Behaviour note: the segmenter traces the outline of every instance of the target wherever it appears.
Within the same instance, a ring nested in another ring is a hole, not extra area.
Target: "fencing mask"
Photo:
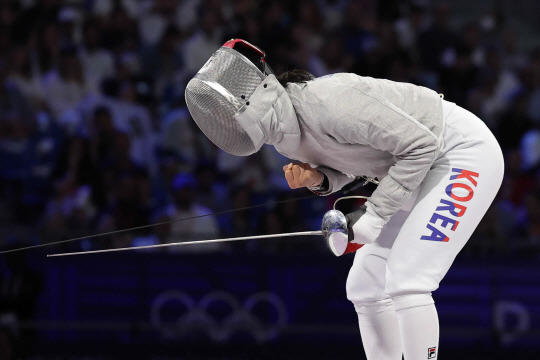
[[[252,141],[246,132],[234,118],[235,114],[243,108],[255,90],[272,71],[264,61],[265,53],[258,48],[243,40],[234,39],[227,42],[211,56],[206,63],[189,82],[186,87],[185,94],[187,106],[193,118],[201,130],[212,142],[223,150],[234,155],[245,156],[252,154],[257,151]]]

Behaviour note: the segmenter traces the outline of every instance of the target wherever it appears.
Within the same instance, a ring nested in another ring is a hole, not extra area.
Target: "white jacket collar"
[[[235,118],[242,127],[248,134],[253,142],[257,152],[265,143],[274,146],[277,151],[285,155],[292,153],[297,149],[300,143],[300,131],[297,116],[288,94],[284,87],[281,85],[274,75],[269,75],[257,88],[243,107],[235,114]]]

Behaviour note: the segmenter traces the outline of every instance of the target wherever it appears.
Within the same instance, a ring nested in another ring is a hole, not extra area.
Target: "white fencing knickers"
[[[381,313],[390,309],[397,310],[434,304],[430,293],[436,289],[457,255],[467,242],[497,194],[503,178],[504,166],[502,152],[496,140],[485,124],[472,113],[449,102],[443,100],[443,112],[445,120],[443,149],[409,203],[396,213],[384,227],[376,243],[364,246],[356,252],[354,261],[347,280],[347,296],[359,314]],[[384,359],[384,355],[370,355],[366,349],[368,359]],[[373,335],[361,333],[366,348],[366,337]],[[405,349],[408,344],[400,344]]]

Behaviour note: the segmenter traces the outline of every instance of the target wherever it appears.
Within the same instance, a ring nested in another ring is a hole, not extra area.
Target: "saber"
[[[13,249],[0,251],[0,254],[2,254],[37,248],[52,246],[80,240],[118,234],[132,231],[145,229],[194,219],[231,213],[241,211],[283,203],[302,200],[312,198],[317,198],[319,195],[310,195],[312,196],[307,196],[290,199],[268,202],[260,204],[220,211],[201,215],[193,216],[175,220],[166,221],[133,227],[94,234],[87,235],[73,238],[46,243],[21,247]]]
[[[344,214],[338,210],[330,210],[325,213],[322,222],[321,230],[315,231],[309,231],[286,233],[271,234],[217,239],[181,242],[131,247],[118,248],[84,251],[52,254],[48,254],[47,257],[55,257],[79,255],[103,253],[116,252],[134,250],[161,248],[175,246],[215,243],[238,241],[261,239],[301,236],[311,236],[322,235],[326,240],[332,233],[342,233],[347,235],[348,231],[347,226],[347,221]]]
[[[0,254],[4,254],[37,248],[53,246],[85,239],[89,239],[99,237],[110,235],[114,235],[131,231],[145,229],[157,226],[170,224],[183,221],[210,216],[220,215],[230,213],[277,204],[319,197],[318,195],[313,195],[296,198],[269,202],[250,206],[221,211],[174,220],[167,221],[111,231],[101,233],[93,234],[62,240],[47,243],[25,246],[13,249],[0,251]],[[336,193],[342,193],[345,195],[357,189],[370,183],[378,185],[378,180],[364,176],[358,176],[353,182],[345,186],[339,191]],[[365,198],[364,196],[358,196],[358,198]]]
[[[325,235],[323,230],[318,231],[310,231],[286,233],[263,235],[250,236],[205,240],[181,242],[169,243],[164,244],[148,245],[132,247],[117,248],[97,250],[64,253],[48,254],[47,257],[54,257],[78,255],[102,253],[125,251],[131,250],[150,249],[177,246],[200,244],[216,243],[238,241],[261,239],[277,238],[283,237],[302,236]]]

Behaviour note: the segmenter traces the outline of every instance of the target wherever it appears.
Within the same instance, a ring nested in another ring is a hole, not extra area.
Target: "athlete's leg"
[[[377,243],[366,245],[356,252],[354,261],[347,280],[347,297],[354,304],[358,317],[360,331],[365,352],[368,360],[402,360],[402,350],[398,322],[391,298],[385,292],[385,284],[386,262],[393,242],[407,214],[406,212],[401,212],[395,215],[383,229]]]
[[[446,127],[450,133],[445,135],[449,151],[436,161],[421,186],[415,205],[396,238],[387,261],[385,292],[392,297],[400,327],[402,343],[405,360],[428,359],[437,359],[437,354],[434,348],[438,346],[438,317],[430,293],[436,289],[457,255],[466,243],[491,204],[501,184],[503,173],[503,162],[500,148],[485,126],[471,114],[458,107],[455,116]],[[467,128],[463,130],[454,126],[467,123]]]

